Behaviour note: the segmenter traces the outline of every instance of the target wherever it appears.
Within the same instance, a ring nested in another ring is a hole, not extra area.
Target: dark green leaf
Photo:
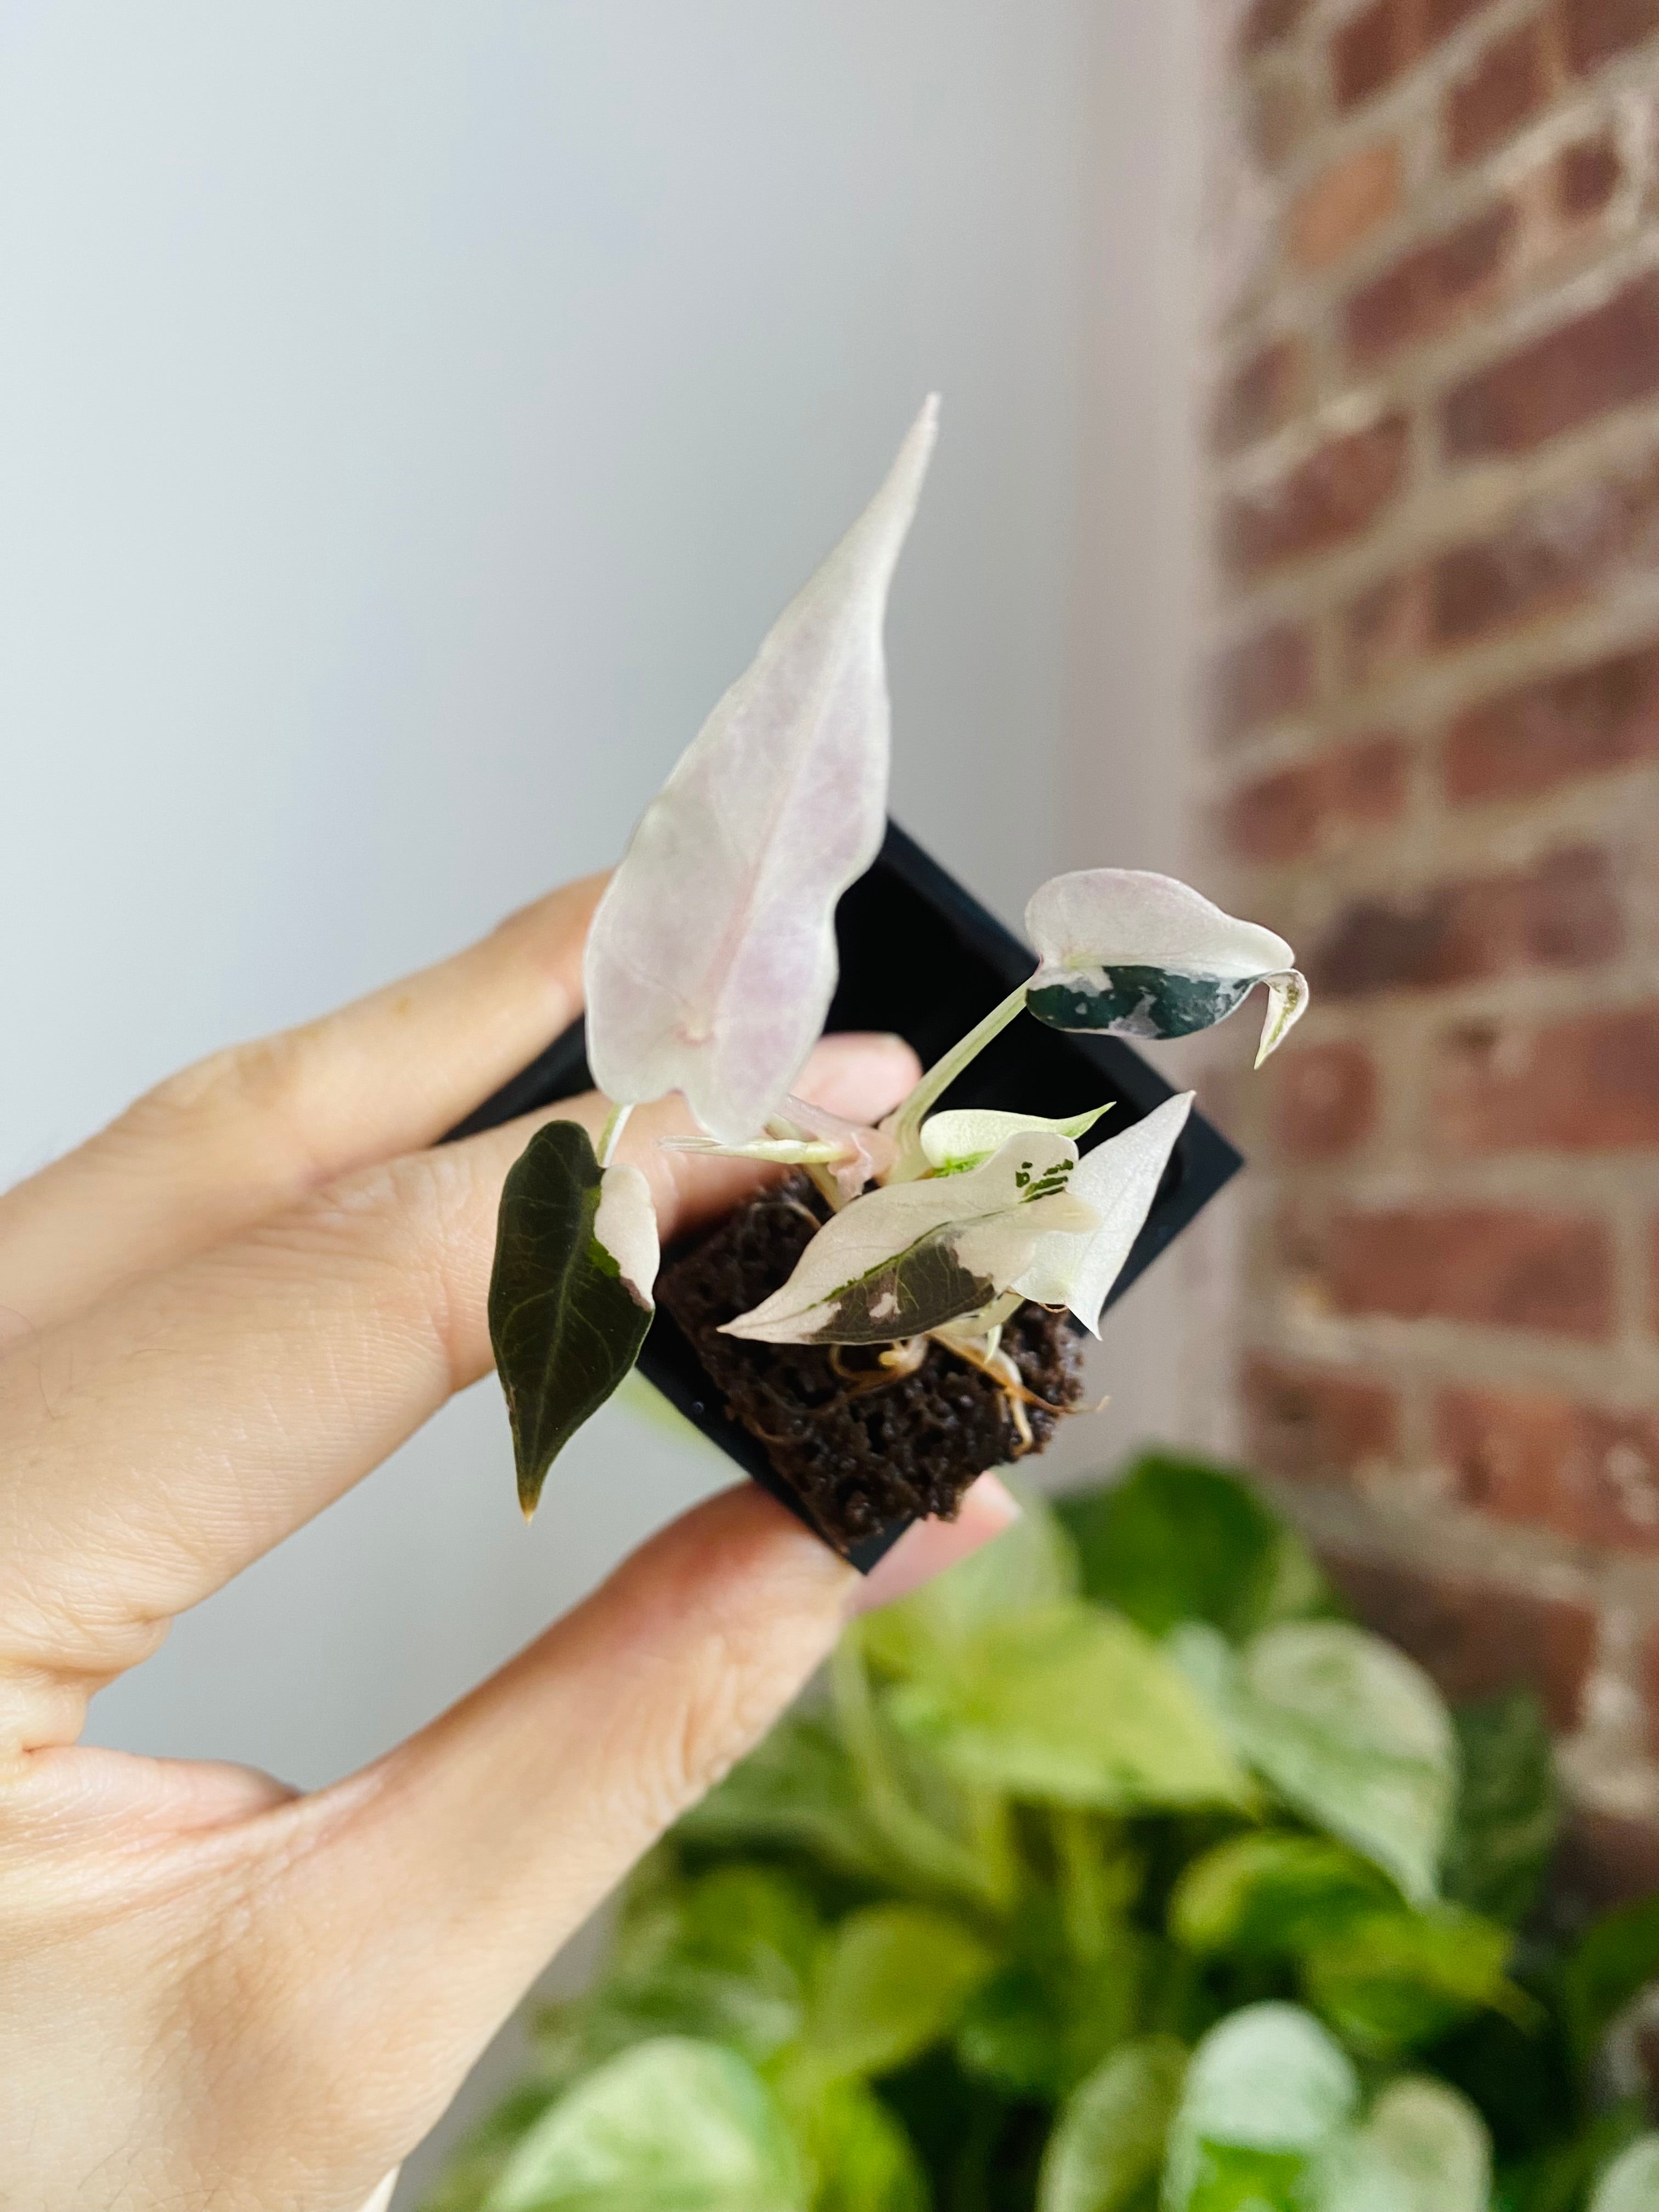
[[[1048,1026],[1066,1031],[1115,1031],[1142,1038],[1170,1038],[1208,1029],[1236,1009],[1260,979],[1186,975],[1154,967],[1127,964],[1100,971],[1101,983],[1079,976],[1031,987],[1025,996],[1028,1010]]]
[[[586,1132],[574,1122],[553,1121],[538,1131],[507,1177],[501,1204],[489,1305],[490,1336],[512,1425],[520,1504],[527,1516],[533,1511],[550,1464],[576,1430],[604,1404],[634,1366],[653,1316],[593,1233],[601,1188],[601,1171]]]
[[[1462,1778],[1442,1884],[1448,1897],[1487,1917],[1514,1926],[1525,1919],[1536,1902],[1554,1846],[1560,1815],[1550,1735],[1541,1708],[1530,1692],[1519,1691],[1454,1711],[1462,1752]]]
[[[1572,2050],[1581,2069],[1591,2063],[1611,2022],[1649,1982],[1659,1976],[1659,1897],[1651,1897],[1609,1913],[1594,1923],[1577,1943],[1562,1969],[1561,1989]]]
[[[1079,1547],[1086,1595],[1116,1607],[1149,1632],[1160,1636],[1182,1621],[1206,1620],[1237,1641],[1275,1620],[1329,1610],[1329,1590],[1298,1536],[1237,1474],[1195,1460],[1151,1453],[1134,1462],[1120,1481],[1056,1500],[1058,1516]]]

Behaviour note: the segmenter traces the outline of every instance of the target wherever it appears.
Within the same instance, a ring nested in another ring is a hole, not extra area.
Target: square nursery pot
[[[932,1064],[1034,970],[1034,955],[896,825],[890,823],[876,864],[843,895],[836,917],[842,974],[826,1028],[897,1033],[914,1047],[924,1066]],[[1070,1116],[1111,1099],[1115,1110],[1082,1140],[1082,1150],[1121,1131],[1172,1096],[1172,1086],[1127,1042],[1114,1036],[1064,1033],[1023,1021],[1000,1035],[945,1095],[943,1103]],[[727,1413],[686,1337],[659,1304],[638,1364],[645,1377],[742,1469],[805,1521],[800,1502],[772,1468],[761,1443]],[[1114,1304],[1243,1163],[1239,1154],[1200,1114],[1192,1113],[1177,1143],[1149,1216],[1108,1301]],[[495,1127],[592,1088],[580,1020],[448,1133],[447,1142]],[[909,1524],[899,1520],[855,1546],[848,1556],[866,1573]]]

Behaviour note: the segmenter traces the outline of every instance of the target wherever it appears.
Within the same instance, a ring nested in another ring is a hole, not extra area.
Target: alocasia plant
[[[875,499],[770,631],[750,669],[726,693],[644,816],[596,911],[585,953],[588,1054],[596,1081],[615,1107],[596,1153],[574,1122],[544,1128],[506,1183],[490,1302],[492,1337],[512,1419],[521,1504],[532,1512],[552,1459],[632,1368],[651,1319],[658,1250],[646,1178],[613,1155],[631,1109],[678,1091],[704,1133],[665,1142],[805,1170],[829,1212],[783,1283],[722,1326],[728,1336],[763,1345],[878,1348],[887,1377],[912,1373],[935,1346],[996,1381],[1019,1443],[1031,1441],[1023,1405],[1035,1401],[1001,1338],[1024,1304],[1070,1314],[1091,1332],[1151,1206],[1192,1101],[1181,1096],[1082,1156],[1078,1143],[1105,1109],[1064,1121],[997,1112],[932,1110],[979,1051],[1025,1012],[1052,1028],[1164,1038],[1210,1027],[1263,983],[1270,1005],[1259,1059],[1277,1045],[1307,1000],[1289,945],[1267,929],[1231,918],[1182,883],[1146,872],[1106,868],[1059,876],[1033,895],[1026,921],[1040,958],[1033,975],[937,1062],[878,1129],[850,1124],[793,1094],[837,983],[835,907],[878,854],[886,818],[890,714],[882,647],[886,598],[934,444],[937,406],[928,400]]]

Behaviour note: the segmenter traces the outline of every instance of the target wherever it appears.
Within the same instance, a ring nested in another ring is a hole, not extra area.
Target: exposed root
[[[950,1352],[989,1376],[1003,1393],[1007,1414],[1014,1429],[1017,1443],[1014,1457],[1023,1456],[1036,1445],[1025,1407],[1036,1405],[1061,1419],[1084,1409],[1056,1405],[1028,1389],[1012,1357],[989,1339],[983,1349],[964,1340],[939,1333],[933,1339]]]

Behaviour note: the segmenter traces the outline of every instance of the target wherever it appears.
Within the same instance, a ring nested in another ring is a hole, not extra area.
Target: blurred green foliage
[[[1659,2148],[1643,2098],[1613,2094],[1607,2035],[1659,1968],[1659,1899],[1613,1914],[1568,1942],[1538,1917],[1559,1818],[1549,1741],[1535,1705],[1520,1693],[1452,1713],[1413,1662],[1344,1617],[1301,1540],[1239,1475],[1159,1454],[1051,1510],[1035,1498],[1005,1537],[933,1584],[848,1632],[824,1684],[665,1839],[623,1892],[606,1968],[589,1992],[540,2018],[532,2074],[461,2148],[422,2212],[1627,2212],[1659,2208]]]

